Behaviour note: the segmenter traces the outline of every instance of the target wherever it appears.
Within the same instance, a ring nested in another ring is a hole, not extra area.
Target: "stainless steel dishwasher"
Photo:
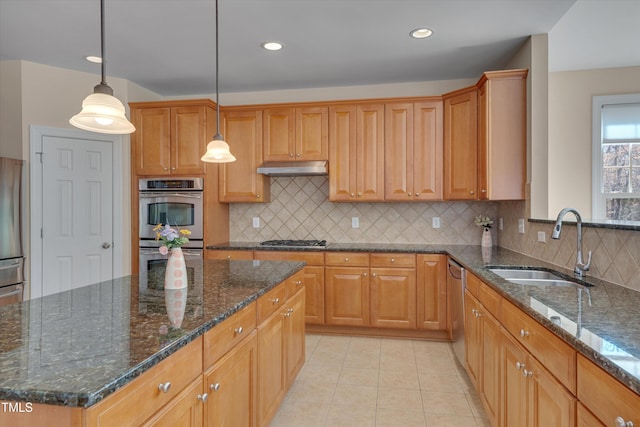
[[[451,338],[455,355],[462,366],[465,366],[465,347],[464,324],[464,292],[466,285],[466,272],[464,268],[453,259],[448,258],[447,290],[448,300],[448,310],[451,328]]]

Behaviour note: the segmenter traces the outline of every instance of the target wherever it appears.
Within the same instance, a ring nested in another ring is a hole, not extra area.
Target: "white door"
[[[32,214],[31,237],[40,237],[40,247],[31,247],[33,276],[31,297],[48,295],[112,279],[114,274],[114,183],[121,179],[114,180],[114,153],[119,151],[113,137],[81,131],[58,130],[40,133],[35,144],[42,150],[33,153],[41,158],[41,165],[40,183],[32,183],[32,201],[36,199],[32,209],[41,210],[40,218],[41,230],[37,228],[38,220]]]

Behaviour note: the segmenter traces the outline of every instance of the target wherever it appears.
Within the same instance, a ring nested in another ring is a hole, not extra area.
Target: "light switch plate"
[[[259,228],[260,226],[260,218],[258,217],[253,217],[252,224],[254,229],[255,228]]]
[[[546,243],[546,233],[543,231],[538,231],[538,242]]]
[[[502,217],[500,218],[498,218],[498,228],[499,230],[503,230],[504,228],[504,222]]]
[[[432,226],[435,230],[436,229],[440,228],[440,218],[438,217],[433,217],[432,220]]]
[[[518,219],[518,233],[523,234],[525,233],[525,220],[523,219]]]
[[[352,228],[359,228],[359,217],[352,217]]]

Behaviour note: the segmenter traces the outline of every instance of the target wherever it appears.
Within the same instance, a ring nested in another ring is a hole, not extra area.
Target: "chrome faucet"
[[[564,208],[559,212],[551,237],[553,239],[558,239],[560,236],[562,224],[562,220],[565,215],[570,212],[575,215],[577,224],[577,254],[576,265],[574,271],[576,277],[582,278],[586,272],[590,267],[592,252],[588,251],[588,259],[586,263],[583,262],[582,249],[582,220],[578,211],[573,208]]]

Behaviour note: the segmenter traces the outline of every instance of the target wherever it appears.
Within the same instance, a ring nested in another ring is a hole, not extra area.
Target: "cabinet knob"
[[[372,273],[372,277],[377,277],[377,273]]]
[[[482,193],[486,193],[486,189],[482,189],[481,191]]]
[[[290,158],[291,157],[294,157],[294,154],[293,153],[289,153]]]
[[[533,372],[529,370],[525,369],[523,371],[523,376],[526,377],[531,377],[533,374]]]
[[[257,199],[261,198],[261,195],[260,194],[256,194],[256,198],[259,198]]]
[[[527,330],[521,329],[520,332],[520,336],[523,337],[527,337],[529,336],[529,332]]]
[[[393,263],[395,263],[395,258],[391,258],[390,262]]]
[[[158,389],[164,393],[167,393],[170,389],[171,385],[172,384],[168,381],[164,383],[160,383],[158,386]]]
[[[363,277],[367,277],[369,275],[366,273],[367,272],[363,273]]]
[[[300,286],[304,283],[300,280],[299,280],[294,283],[298,286]]]
[[[625,421],[622,417],[618,416],[615,420],[616,423],[616,427],[634,427],[634,423],[631,421]]]
[[[412,195],[411,191],[410,193],[409,191],[408,196],[411,197]]]
[[[472,190],[468,193],[470,193],[470,195],[474,195],[475,193],[476,192]]]
[[[518,370],[519,370],[525,367],[525,364],[518,361],[518,363],[517,361],[515,365],[517,369]]]
[[[174,171],[177,169],[174,167],[173,167],[170,169]]]
[[[419,191],[418,193],[417,191],[415,194],[416,197],[420,195]]]
[[[215,392],[219,391],[220,387],[220,384],[218,383],[214,383],[216,384],[211,384],[209,388],[210,388],[211,391],[215,391]]]
[[[296,156],[297,157],[301,157],[301,153],[297,153]]]
[[[230,260],[231,259],[231,255],[227,255],[227,259]]]
[[[163,168],[164,171],[168,171],[168,168],[166,167]]]
[[[204,403],[205,402],[208,400],[208,394],[206,393],[202,394],[198,394],[197,397],[198,400]]]
[[[279,298],[276,298],[272,300],[272,302],[274,305],[279,303],[280,302]]]
[[[352,193],[351,192],[350,197],[355,197],[355,195],[356,194]]]
[[[349,258],[347,257],[345,257],[344,260],[345,262],[349,262]]]
[[[241,326],[237,328],[235,328],[234,332],[237,334],[242,334],[243,332],[243,327]]]
[[[361,197],[362,195],[361,191],[360,193],[359,191],[357,194],[358,197]]]

